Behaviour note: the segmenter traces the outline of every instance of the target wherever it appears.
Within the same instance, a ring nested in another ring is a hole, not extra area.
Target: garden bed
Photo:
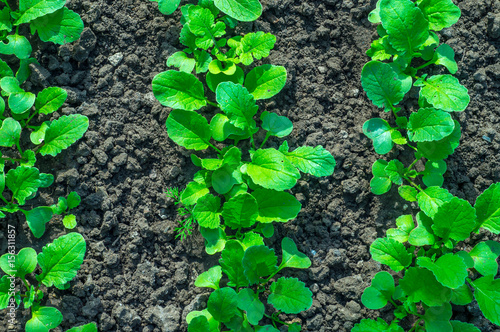
[[[89,1],[71,0],[67,7],[81,14],[86,27],[79,42],[64,46],[44,45],[37,56],[42,66],[50,70],[50,76],[43,71],[34,73],[31,82],[36,87],[57,85],[69,91],[68,104],[59,115],[79,113],[90,117],[90,127],[84,138],[56,159],[43,161],[41,170],[56,175],[50,195],[41,194],[36,203],[53,204],[52,198],[75,190],[82,198],[82,204],[75,212],[79,224],[77,228],[87,241],[88,251],[79,274],[68,291],[52,291],[47,304],[59,307],[64,315],[63,329],[93,321],[97,322],[100,331],[187,331],[185,316],[191,311],[204,309],[210,292],[193,284],[197,276],[217,263],[218,255],[210,256],[205,253],[203,238],[197,230],[183,242],[175,238],[178,217],[173,201],[164,194],[169,187],[184,187],[198,169],[190,161],[190,152],[176,145],[166,136],[165,121],[170,110],[157,102],[151,91],[151,81],[156,74],[165,70],[167,57],[182,48],[178,41],[180,12],[168,18],[159,12],[156,4],[145,0]],[[379,158],[361,129],[365,120],[383,114],[367,98],[361,87],[360,71],[368,59],[365,54],[376,32],[367,17],[377,1],[335,0],[312,1],[264,0],[264,15],[256,22],[240,24],[236,32],[262,31],[275,33],[277,42],[270,56],[261,62],[283,65],[288,71],[287,84],[280,94],[269,100],[258,102],[261,110],[274,111],[291,119],[295,127],[288,139],[290,146],[322,145],[336,157],[337,165],[333,177],[316,178],[304,176],[292,191],[303,207],[297,219],[281,226],[267,244],[278,248],[284,236],[290,237],[313,262],[309,270],[286,272],[305,282],[314,294],[313,307],[294,318],[308,331],[349,331],[361,318],[392,317],[391,310],[371,311],[361,304],[360,297],[374,274],[384,268],[370,258],[369,245],[395,223],[395,218],[415,207],[403,200],[394,188],[389,194],[379,197],[370,193],[371,165]],[[500,1],[457,0],[463,16],[457,24],[441,32],[441,40],[454,48],[459,69],[456,76],[469,90],[471,101],[466,111],[456,115],[463,132],[460,146],[449,159],[444,185],[452,194],[472,202],[491,184],[500,181],[500,67],[498,54],[500,45]],[[483,331],[500,331],[481,316],[477,304],[473,303],[456,312],[454,318],[473,323]],[[53,222],[40,242],[29,235],[19,240],[37,249],[65,232],[62,226]],[[465,244],[472,247],[476,239],[486,240],[489,235],[481,233]],[[409,152],[396,149],[390,154],[404,159]],[[277,148],[280,142],[271,138],[270,143]],[[17,320],[24,321],[20,309]]]

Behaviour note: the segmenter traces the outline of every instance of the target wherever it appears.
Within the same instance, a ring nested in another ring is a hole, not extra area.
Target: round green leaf
[[[370,287],[366,288],[362,295],[361,300],[364,305],[368,308],[373,310],[377,310],[382,308],[387,305],[388,301],[391,300],[395,290],[394,280],[392,276],[386,271],[382,271],[377,273],[372,280]]]
[[[175,12],[175,11],[178,7],[180,3],[180,0],[153,0],[158,2],[160,12],[165,15],[170,15]]]
[[[56,239],[49,245],[43,247],[42,252],[38,254],[38,262],[43,272],[36,278],[46,286],[49,287],[53,285],[63,285],[72,280],[76,275],[83,261],[86,250],[86,244],[82,235],[78,233],[69,233]]]
[[[62,116],[52,122],[45,133],[44,144],[40,150],[40,154],[45,155],[50,155],[55,156],[63,150],[67,148],[80,139],[84,135],[87,130],[89,125],[89,121],[87,117],[79,114],[72,114],[74,115]]]
[[[7,147],[11,147],[19,141],[22,129],[18,121],[17,121],[12,118],[8,118],[2,121],[2,125],[0,129],[0,146]]]
[[[440,306],[447,302],[449,302],[451,298],[451,289],[445,287],[438,282],[432,272],[426,269],[414,267],[410,267],[406,272],[404,277],[401,279],[399,284],[406,295],[408,295],[408,301],[415,303],[422,302],[429,306]]]
[[[454,289],[459,287],[465,284],[465,280],[468,275],[467,267],[462,258],[459,256],[450,253],[442,256],[434,262],[429,257],[419,257],[417,260],[417,265],[431,271],[436,278],[436,280],[446,287]]]
[[[284,137],[289,135],[293,129],[293,125],[291,121],[287,117],[283,116],[279,116],[275,113],[272,113],[265,111],[261,114],[262,128],[267,131],[269,135],[279,137]]]
[[[431,141],[438,141],[448,136],[453,132],[455,125],[453,119],[449,113],[431,108],[421,108],[417,112],[410,115],[408,126],[408,136],[410,140],[414,142]]]
[[[425,327],[427,332],[453,332],[453,328],[450,322],[450,318],[452,317],[452,309],[450,303],[444,303],[441,307],[431,307],[427,308],[423,317]]]
[[[300,173],[291,162],[287,160],[284,154],[274,149],[260,149],[253,154],[251,163],[247,164],[246,171],[254,183],[259,185],[267,189],[271,189],[279,191],[287,190],[292,188],[300,177]]]
[[[220,330],[220,323],[212,317],[212,315],[207,311],[209,310],[205,309],[201,311],[190,311],[186,317],[186,321],[190,326],[192,322],[195,325],[198,325],[195,320],[197,317],[203,317],[208,321],[208,325],[209,327],[207,330],[206,328],[198,330],[198,329],[189,330],[189,326],[187,331],[192,332],[219,332]],[[204,320],[201,318],[202,322]]]
[[[188,111],[197,110],[206,105],[206,99],[204,95],[204,90],[203,85],[194,75],[182,72],[171,70],[163,72],[155,76],[152,82],[153,92],[155,96],[162,105],[176,109],[180,109]]]
[[[336,161],[329,151],[319,145],[320,146],[313,147],[303,146],[298,148],[291,152],[283,152],[288,160],[303,173],[307,173],[317,177],[328,176],[332,175],[335,169]]]
[[[286,69],[281,66],[277,66],[266,64],[254,68],[248,73],[245,79],[245,86],[254,97],[256,100],[263,99],[268,99],[274,96],[280,92],[286,84],[287,74]]]
[[[292,195],[286,192],[266,189],[257,189],[250,194],[256,199],[258,206],[258,211],[259,215],[257,220],[262,223],[270,223],[274,221],[281,222],[286,222],[295,218],[296,218],[301,209],[301,203]]]
[[[212,288],[216,290],[219,289],[219,284],[222,277],[222,271],[221,266],[215,266],[204,272],[197,277],[195,282],[195,286],[199,287],[203,287]]]
[[[226,242],[226,236],[224,230],[220,228],[212,229],[200,227],[200,232],[205,240],[205,249],[208,254],[212,255],[223,250],[225,246]]]
[[[415,225],[414,226],[413,215],[404,215],[397,218],[396,221],[397,228],[392,228],[387,231],[387,237],[391,238],[401,243],[407,242],[409,237],[410,232],[414,229]]]
[[[189,323],[188,328],[188,332],[203,332],[210,331],[210,326],[208,321],[206,317],[201,315],[200,316],[194,317]]]
[[[285,278],[283,277],[272,283],[270,289],[271,293],[268,298],[268,302],[273,305],[276,309],[288,314],[297,314],[308,309],[312,306],[312,292],[306,287],[304,283],[295,278]]]
[[[264,304],[259,300],[259,296],[253,292],[254,291],[248,288],[243,288],[238,294],[238,308],[246,312],[247,318],[250,324],[254,325],[258,325],[260,320],[263,318],[265,310]]]
[[[407,252],[405,246],[401,243],[394,240],[390,238],[379,238],[374,241],[370,247],[370,252],[374,260],[387,265],[393,270],[397,272],[402,270],[410,265],[412,261],[412,255]]]
[[[33,93],[27,92],[17,92],[9,95],[8,102],[9,107],[12,113],[17,115],[22,114],[30,110],[33,105],[34,105],[36,97]]]
[[[208,300],[207,307],[208,310],[215,320],[222,322],[229,322],[233,316],[235,316],[238,312],[238,298],[237,294],[233,289],[228,287],[226,287],[219,289],[215,290],[210,296]]]
[[[35,104],[35,106],[38,112],[44,114],[48,114],[52,113],[57,110],[63,105],[67,98],[67,93],[64,89],[57,87],[50,87],[41,91],[38,95]]]
[[[436,241],[432,227],[433,222],[431,218],[427,216],[423,211],[418,212],[416,217],[418,226],[411,231],[408,238],[408,242],[412,245],[416,246],[433,245]]]
[[[173,110],[168,117],[166,122],[167,132],[170,138],[176,143],[188,149],[201,150],[206,149],[209,145],[207,144],[211,137],[210,129],[207,120],[201,115],[193,111],[179,110]]]
[[[212,119],[210,123],[210,131],[212,136],[214,140],[221,142],[225,140],[232,135],[244,135],[246,132],[241,129],[237,128],[232,124],[229,121],[228,117],[221,113],[217,113]]]
[[[374,176],[370,182],[370,187],[372,192],[376,195],[381,195],[387,192],[391,189],[392,183],[389,177],[386,173],[385,169],[389,163],[384,160],[377,160],[372,166],[372,172]]]
[[[243,193],[235,196],[225,203],[223,207],[222,215],[224,219],[225,224],[233,229],[237,229],[250,227],[256,223],[259,212],[257,202],[255,198],[251,195],[247,193]]]
[[[467,88],[460,84],[458,79],[456,77],[449,75],[435,75],[423,82],[424,85],[421,91],[422,96],[431,104],[436,108],[448,112],[457,112],[464,111],[470,102],[470,97]]]
[[[258,107],[253,96],[249,93],[247,89],[240,85],[232,82],[222,82],[217,86],[216,93],[216,97],[221,109],[227,116],[231,124],[238,128],[246,131],[249,130],[253,130],[256,126],[253,116],[257,113]]]
[[[496,325],[500,325],[500,279],[494,280],[494,275],[490,275],[474,280],[472,284],[475,290],[474,292],[474,296],[478,303],[479,307],[486,318]]]
[[[63,221],[62,221],[65,228],[69,229],[73,229],[75,228],[77,224],[76,220],[76,216],[72,214],[71,214],[64,216]]]
[[[450,27],[458,21],[461,15],[460,8],[453,3],[452,0],[423,0],[418,3],[418,7],[421,9],[424,16],[429,22],[429,27],[431,30],[438,31]]]
[[[244,252],[245,251],[240,242],[235,240],[232,240],[227,242],[225,247],[221,254],[221,258],[219,262],[222,268],[222,270],[228,277],[229,281],[228,285],[232,287],[243,287],[248,286],[249,283],[244,273],[244,269],[242,263]]]
[[[233,18],[239,21],[247,22],[254,21],[259,18],[262,12],[262,6],[258,0],[214,0],[216,7]]]
[[[474,262],[474,268],[480,273],[484,276],[489,275],[496,275],[498,271],[498,264],[496,261],[500,254],[500,243],[493,241],[486,241],[478,243],[471,251],[470,255]]]
[[[417,196],[418,203],[421,210],[428,216],[432,218],[437,212],[439,207],[445,203],[450,201],[454,196],[445,189],[437,187],[430,187],[419,192]]]
[[[200,226],[206,228],[215,229],[219,227],[220,223],[220,214],[219,210],[221,205],[219,197],[208,194],[198,199],[197,203],[193,211],[193,215],[198,222]]]
[[[61,45],[73,42],[79,39],[84,27],[83,21],[78,14],[64,7],[55,12],[38,18],[34,20],[29,24],[33,35],[36,30],[41,40],[45,42],[52,42]]]
[[[457,288],[452,290],[452,295],[451,302],[456,305],[465,305],[470,304],[473,300],[473,295],[471,290],[468,284],[467,283]]]
[[[15,34],[6,36],[7,44],[2,41],[0,43],[0,53],[8,55],[13,54],[20,59],[27,59],[30,57],[32,50],[31,44],[29,42],[26,37]]]
[[[8,253],[5,254],[0,257],[0,267],[6,274],[20,278],[24,278],[26,274],[32,273],[35,269],[37,265],[37,255],[35,250],[31,248],[27,247],[20,250],[17,255],[12,255]]]
[[[478,197],[474,207],[475,207],[477,215],[477,221],[479,225],[495,234],[500,234],[500,183],[493,184]]]
[[[397,105],[408,91],[403,85],[403,83],[398,75],[389,64],[384,63],[377,61],[370,61],[363,67],[361,75],[361,81],[363,89],[365,90],[369,99],[378,107],[383,107],[386,111],[390,111],[393,105]]]
[[[257,246],[252,246],[247,249],[246,250],[243,257],[242,264],[244,269],[244,273],[246,277],[251,285],[259,283],[261,281],[261,277],[266,277],[274,273],[277,269],[276,262],[277,264],[277,258],[273,250],[263,245]]]
[[[296,268],[305,269],[311,267],[311,262],[309,258],[304,254],[298,251],[297,247],[293,240],[285,236],[282,241],[282,249],[283,253],[282,257],[282,261],[279,268],[286,268],[284,267],[292,268]]]
[[[432,228],[435,234],[446,240],[451,238],[457,241],[462,241],[469,237],[474,229],[476,224],[476,214],[475,210],[467,201],[454,197],[448,202],[446,202],[438,208],[437,212],[433,218],[434,224]]]
[[[374,118],[365,122],[363,126],[363,132],[368,138],[372,139],[374,148],[377,153],[381,154],[385,154],[391,151],[394,145],[392,138],[392,134],[395,129],[390,126],[388,122],[382,119],[378,118]]]
[[[232,83],[243,85],[244,81],[244,73],[242,69],[240,67],[236,66],[236,70],[234,74],[230,75],[225,75],[227,74],[221,73],[217,74],[207,73],[206,78],[206,82],[211,91],[216,92],[217,87],[220,83],[225,82],[234,82]]]
[[[98,332],[96,323],[92,322],[81,326],[71,328],[65,332]]]
[[[32,309],[32,318],[27,322],[25,327],[27,331],[46,332],[59,326],[63,319],[63,316],[59,310],[55,308],[51,307],[38,307]]]
[[[458,321],[452,320],[450,322],[453,328],[453,332],[481,332],[479,329],[472,324]]]
[[[455,57],[455,53],[453,49],[448,45],[446,44],[441,44],[436,50],[433,57],[433,61],[435,61],[435,64],[442,65],[448,69],[451,74],[455,74],[457,72],[458,68],[457,64],[454,58]]]
[[[27,0],[19,0],[19,9],[23,14],[16,20],[15,25],[19,25],[24,23],[28,23],[33,20],[37,18],[45,15],[50,14],[61,8],[65,5],[66,0],[37,0],[33,1]]]
[[[53,210],[49,207],[37,207],[33,209],[28,211],[22,211],[25,215],[27,223],[34,236],[39,239],[44,233],[45,231],[45,224],[49,222],[53,215]]]

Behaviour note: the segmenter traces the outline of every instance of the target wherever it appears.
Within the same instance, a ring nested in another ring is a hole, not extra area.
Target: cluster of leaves
[[[67,92],[59,87],[46,88],[36,94],[27,91],[22,87],[30,75],[29,65],[38,61],[30,56],[33,50],[28,37],[21,35],[19,30],[22,24],[28,23],[32,34],[37,33],[41,41],[62,44],[78,40],[83,29],[83,23],[79,15],[65,7],[66,0],[22,0],[16,1],[0,0],[0,54],[5,56],[0,61],[0,154],[0,220],[9,214],[21,212],[25,215],[28,226],[37,239],[45,233],[45,225],[56,215],[61,215],[64,226],[69,229],[76,227],[76,217],[68,212],[80,204],[80,196],[74,191],[66,197],[59,197],[58,202],[51,206],[43,206],[27,209],[27,201],[35,197],[39,189],[49,187],[54,181],[53,175],[42,173],[35,166],[38,155],[57,155],[81,138],[88,128],[88,119],[81,115],[64,115],[53,120],[35,124],[37,118],[46,117],[59,109],[67,100]],[[43,295],[40,285],[66,290],[82,264],[86,248],[84,238],[76,232],[57,238],[53,243],[46,246],[38,256],[33,248],[22,248],[16,256],[13,249],[0,258],[0,267],[6,274],[0,280],[0,309],[16,308],[22,304],[31,311],[31,318],[26,325],[26,331],[48,331],[58,326],[62,320],[62,314],[55,308],[42,306]],[[72,332],[82,331],[89,332],[98,331],[94,323],[72,328]],[[43,272],[31,279],[26,277],[35,271],[38,264]],[[16,277],[23,281],[17,292],[11,291],[16,284]]]
[[[384,154],[390,152],[395,144],[408,146],[414,150],[415,160],[407,168],[400,160],[376,160],[372,169],[374,177],[370,184],[372,192],[379,195],[388,192],[393,184],[397,185],[399,194],[408,202],[417,202],[420,211],[414,215],[403,215],[396,220],[397,228],[387,230],[387,237],[377,239],[371,246],[370,251],[373,259],[388,266],[394,271],[404,273],[397,286],[392,275],[387,272],[379,272],[362,295],[362,304],[371,309],[381,309],[390,302],[395,308],[395,319],[390,324],[380,319],[376,321],[364,319],[352,329],[353,332],[372,331],[404,331],[398,324],[403,319],[416,316],[411,331],[445,332],[460,331],[480,331],[471,324],[452,320],[452,305],[467,305],[475,299],[485,317],[495,324],[500,325],[498,310],[500,299],[500,279],[494,279],[498,272],[497,258],[500,254],[500,244],[494,241],[479,242],[471,251],[460,250],[462,242],[482,228],[494,234],[500,234],[500,184],[494,184],[479,196],[473,208],[466,200],[455,197],[442,187],[447,166],[445,160],[458,147],[461,134],[459,124],[450,114],[465,110],[470,100],[467,90],[451,75],[418,76],[418,71],[432,64],[444,66],[452,75],[458,70],[453,51],[447,44],[440,45],[436,31],[449,27],[458,21],[461,11],[451,0],[378,0],[376,9],[370,13],[369,20],[379,24],[377,30],[381,38],[374,41],[367,53],[373,60],[366,64],[362,70],[361,81],[369,99],[376,105],[394,113],[396,128],[383,119],[371,119],[364,124],[363,131],[372,140],[377,153]],[[409,117],[399,116],[401,108],[396,107],[413,86],[420,87],[417,112],[408,111]],[[420,171],[413,169],[422,158],[426,166]],[[426,63],[412,67],[412,60],[420,58]],[[381,62],[392,59],[390,63]]]
[[[20,250],[17,255],[8,253],[0,256],[0,268],[6,274],[0,280],[0,310],[10,308],[16,308],[23,305],[24,309],[31,309],[31,317],[26,324],[26,331],[47,332],[61,324],[63,317],[58,309],[41,305],[44,294],[39,286],[52,287],[63,290],[69,288],[69,283],[76,275],[83,261],[86,249],[86,244],[82,235],[78,233],[70,233],[56,239],[50,244],[46,245],[38,255],[34,249],[27,247]],[[67,332],[98,332],[94,322],[86,325],[73,328]],[[14,291],[17,278],[25,287],[25,292]],[[38,266],[41,273],[35,274]]]
[[[285,67],[266,64],[246,69],[255,61],[268,56],[277,39],[271,33],[257,32],[231,37],[226,30],[234,28],[238,22],[258,18],[262,9],[258,0],[200,0],[197,5],[186,5],[181,8],[183,26],[179,41],[187,48],[169,57],[166,64],[180,69],[160,73],[152,80],[153,93],[162,105],[173,108],[166,121],[168,135],[176,143],[185,148],[198,151],[210,148],[218,155],[214,158],[201,158],[195,154],[191,155],[192,162],[201,169],[182,192],[175,190],[168,193],[180,206],[180,214],[189,216],[178,229],[184,238],[197,223],[205,240],[207,254],[221,253],[221,266],[215,267],[200,276],[196,285],[207,286],[206,280],[211,280],[210,287],[217,289],[210,297],[207,310],[188,315],[189,331],[220,331],[222,324],[233,330],[250,331],[275,331],[277,326],[257,326],[264,315],[264,306],[260,299],[265,294],[269,294],[267,300],[278,311],[269,317],[273,323],[286,324],[275,317],[280,313],[297,313],[312,306],[311,293],[301,282],[293,278],[281,278],[270,286],[267,292],[265,285],[284,267],[308,268],[310,261],[298,252],[293,241],[286,239],[283,243],[283,261],[279,268],[273,250],[264,245],[264,239],[274,235],[273,222],[286,222],[297,217],[302,205],[294,196],[286,191],[294,187],[303,172],[317,177],[332,175],[336,160],[323,146],[311,147],[303,146],[291,151],[286,140],[277,148],[263,148],[271,136],[282,138],[288,136],[293,130],[292,122],[286,117],[264,110],[256,121],[258,109],[257,101],[275,96],[285,86],[287,74]],[[215,102],[206,96],[204,85],[198,78],[206,72],[206,85],[215,95]],[[172,5],[167,13],[176,9],[179,1],[159,1],[159,7]],[[229,277],[228,287],[218,288],[223,271]],[[213,115],[209,121],[197,111],[206,106]],[[266,134],[258,146],[254,138],[261,128]],[[289,325],[289,331],[300,331],[298,324]]]

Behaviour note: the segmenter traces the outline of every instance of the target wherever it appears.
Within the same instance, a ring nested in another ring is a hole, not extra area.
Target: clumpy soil
[[[218,257],[206,255],[202,238],[198,231],[182,242],[174,238],[178,218],[173,202],[163,194],[170,187],[184,187],[196,171],[189,158],[190,153],[168,139],[165,129],[165,121],[170,109],[161,106],[152,96],[151,83],[153,76],[167,69],[165,61],[169,55],[182,48],[178,41],[180,26],[178,12],[170,17],[160,14],[155,3],[144,0],[69,0],[68,7],[82,15],[86,27],[80,42],[65,46],[43,45],[37,55],[42,66],[50,71],[37,70],[31,79],[33,89],[56,85],[69,89],[68,103],[57,115],[79,113],[90,117],[89,133],[67,152],[54,159],[43,158],[41,169],[55,175],[55,185],[37,197],[36,204],[51,204],[57,196],[76,191],[83,197],[82,206],[75,211],[80,225],[76,228],[87,239],[88,251],[82,268],[68,291],[50,291],[46,303],[60,308],[65,316],[61,330],[93,321],[97,323],[100,331],[174,332],[187,330],[185,319],[188,312],[205,308],[209,291],[194,286],[195,278],[217,262]],[[303,280],[314,294],[313,308],[294,317],[308,331],[348,331],[362,318],[393,318],[390,307],[377,311],[368,310],[361,304],[360,295],[381,266],[370,259],[369,245],[395,223],[395,218],[404,213],[411,213],[415,206],[402,200],[394,189],[388,194],[378,197],[370,193],[371,165],[379,157],[360,128],[368,118],[386,115],[370,103],[360,85],[360,69],[368,60],[365,53],[377,31],[366,19],[376,0],[264,0],[265,13],[257,22],[240,25],[238,33],[262,30],[277,35],[276,47],[264,62],[285,66],[289,74],[285,89],[271,100],[258,102],[261,110],[271,110],[287,116],[294,122],[294,130],[288,140],[292,148],[304,145],[322,145],[334,154],[338,164],[334,176],[322,178],[304,176],[292,191],[304,206],[297,219],[285,225],[278,225],[276,234],[267,242],[279,252],[282,237],[290,236],[314,263],[309,270],[286,272]],[[471,103],[466,111],[455,115],[463,130],[461,145],[449,159],[444,186],[454,194],[471,202],[492,183],[500,181],[500,66],[498,53],[500,45],[500,0],[462,0],[457,2],[463,14],[458,24],[440,33],[442,41],[454,47],[459,67],[457,76],[471,93]],[[40,241],[33,238],[19,216],[19,241],[32,244],[37,249],[65,232],[58,220],[50,223],[46,234]],[[483,331],[500,331],[483,319],[475,302],[468,306],[455,308],[454,318],[476,324]],[[389,157],[411,158],[410,150],[396,150]],[[464,245],[472,246],[476,240],[489,238],[482,232]],[[25,321],[24,311],[18,310],[18,321]],[[281,142],[274,138],[270,143],[276,146]]]

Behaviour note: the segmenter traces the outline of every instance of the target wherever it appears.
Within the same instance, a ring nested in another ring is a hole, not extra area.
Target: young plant
[[[83,261],[86,250],[86,246],[83,236],[78,233],[69,233],[56,239],[50,244],[43,247],[42,252],[37,255],[36,251],[29,247],[21,249],[16,256],[14,248],[8,247],[9,252],[0,257],[0,268],[6,274],[0,278],[0,310],[7,309],[11,321],[15,321],[15,311],[22,304],[24,309],[31,311],[31,317],[27,322],[25,328],[26,332],[46,332],[60,325],[63,319],[61,312],[56,308],[43,306],[44,288],[53,286],[58,289],[69,289],[69,283],[76,275]],[[95,324],[91,323],[84,326],[74,328],[70,330],[74,332],[81,331],[92,332],[97,330]],[[36,274],[37,265],[41,272]],[[17,279],[22,283],[18,286]]]
[[[227,242],[218,265],[199,275],[194,284],[199,287],[207,287],[215,290],[209,297],[207,309],[200,311],[193,311],[187,315],[188,331],[192,332],[221,331],[222,326],[235,331],[260,331],[279,332],[276,325],[278,323],[288,326],[288,331],[301,331],[301,326],[297,323],[289,324],[281,321],[278,317],[279,313],[295,314],[308,309],[312,304],[312,293],[302,282],[295,278],[282,277],[275,281],[269,286],[271,279],[284,268],[295,268],[304,269],[310,267],[311,263],[310,259],[298,251],[294,241],[287,237],[282,240],[282,263],[277,267],[277,258],[273,250],[265,246],[262,238],[246,236],[242,241],[232,240]],[[265,306],[261,300],[264,296],[276,311],[271,315],[266,314]],[[265,317],[269,318],[274,325],[259,326],[259,322]],[[223,272],[229,281],[226,287],[219,287]]]
[[[478,243],[469,251],[460,249],[464,247],[460,242],[467,239],[482,228],[496,234],[500,234],[500,182],[492,185],[478,197],[474,208],[466,201],[453,196],[444,189],[439,188],[439,195],[429,195],[424,191],[425,199],[419,200],[421,211],[415,215],[403,215],[397,219],[397,228],[389,229],[386,237],[377,239],[371,246],[370,250],[373,259],[388,266],[395,272],[402,272],[404,276],[399,281],[399,286],[395,286],[393,276],[386,271],[375,274],[370,287],[365,290],[361,298],[364,305],[370,309],[381,309],[390,302],[395,308],[394,314],[396,318],[390,325],[383,321],[363,320],[353,328],[353,332],[367,331],[369,327],[381,331],[404,331],[397,323],[408,316],[416,316],[411,331],[445,332],[462,331],[481,331],[471,324],[452,320],[452,305],[467,305],[475,299],[485,317],[496,325],[500,325],[498,310],[500,303],[500,279],[494,279],[498,272],[497,258],[500,254],[500,243],[493,241],[483,241]]]
[[[378,0],[376,9],[370,13],[369,20],[374,23],[382,23],[376,27],[381,38],[374,41],[367,53],[373,59],[364,66],[361,76],[362,85],[368,97],[375,105],[393,113],[395,118],[394,126],[380,118],[370,119],[363,126],[364,133],[372,140],[376,153],[383,154],[390,152],[395,144],[407,146],[413,150],[416,159],[408,166],[396,159],[388,161],[378,160],[373,166],[372,192],[378,195],[388,192],[393,184],[400,186],[399,191],[404,198],[416,196],[420,186],[415,179],[420,176],[426,187],[442,186],[444,174],[447,168],[445,160],[458,147],[461,134],[459,123],[453,119],[452,113],[464,111],[470,100],[467,89],[459,83],[457,78],[449,74],[430,75],[418,73],[423,69],[431,65],[441,65],[452,74],[457,73],[457,64],[454,59],[454,50],[446,44],[439,45],[439,36],[434,32],[449,27],[457,22],[460,16],[460,9],[449,0],[422,0],[415,3],[409,0]],[[403,111],[401,107],[396,107],[413,86],[420,88],[417,110],[407,109]],[[419,160],[426,160],[425,169],[418,171],[414,169]],[[393,59],[390,63],[381,62]]]
[[[38,189],[48,187],[53,183],[54,177],[50,174],[41,173],[35,166],[37,154],[55,156],[82,137],[88,127],[88,118],[82,115],[64,115],[53,121],[46,121],[37,126],[32,123],[33,118],[40,114],[48,115],[59,109],[67,99],[67,92],[61,88],[55,87],[46,88],[36,95],[25,91],[19,86],[19,82],[14,76],[6,76],[0,79],[1,95],[8,98],[7,109],[3,97],[0,100],[0,147],[8,148],[0,151],[0,199],[4,204],[0,206],[0,218],[4,218],[7,213],[24,212],[29,227],[35,237],[40,238],[44,233],[46,223],[50,221],[53,215],[64,214],[63,224],[70,229],[76,226],[75,216],[67,213],[70,209],[77,207],[80,203],[80,197],[74,191],[66,198],[60,197],[58,204],[51,207],[45,206],[28,209],[22,208],[27,201],[35,197]],[[21,146],[21,137],[24,131],[30,131],[31,147],[26,149]],[[7,110],[10,116],[4,116]],[[6,172],[5,165],[10,169]]]
[[[280,267],[276,266],[277,259],[273,250],[264,245],[264,237],[270,237],[274,234],[273,222],[286,222],[296,218],[301,208],[300,202],[291,194],[286,191],[294,187],[303,172],[317,177],[332,175],[336,161],[324,147],[299,147],[291,152],[286,140],[277,148],[263,148],[271,136],[282,138],[288,136],[293,130],[292,122],[287,118],[268,111],[262,112],[256,122],[258,111],[257,100],[272,98],[285,86],[287,74],[285,67],[266,64],[244,70],[244,66],[268,56],[277,39],[271,33],[255,32],[233,37],[226,35],[226,27],[234,28],[239,20],[254,20],[261,14],[261,7],[258,1],[239,0],[223,1],[200,0],[198,4],[182,6],[182,28],[180,42],[187,48],[183,51],[175,53],[167,60],[167,65],[177,67],[181,71],[171,70],[158,74],[153,80],[153,93],[162,105],[173,108],[165,122],[169,138],[184,148],[198,151],[210,148],[215,152],[215,158],[201,158],[192,153],[191,158],[194,164],[201,169],[181,193],[171,191],[169,195],[182,205],[180,212],[188,216],[178,229],[181,237],[190,233],[196,221],[205,240],[206,252],[210,254],[222,252],[221,265],[201,275],[196,284],[205,287],[207,283],[216,290],[210,297],[207,310],[188,315],[189,331],[221,331],[222,323],[229,329],[241,331],[276,331],[275,326],[257,326],[264,316],[264,306],[260,299],[265,294],[269,294],[268,300],[279,312],[296,313],[309,308],[312,303],[310,291],[299,281],[293,278],[282,278],[272,284],[268,291],[265,285],[284,267],[308,268],[311,261],[298,252],[292,240],[285,239],[283,243],[284,258]],[[206,72],[206,86],[215,93],[215,101],[206,96],[204,85],[193,72],[200,76]],[[273,322],[289,325],[289,331],[300,331],[298,324],[288,324],[277,319],[277,313],[268,317]],[[215,114],[209,121],[196,111],[208,106]],[[223,271],[229,277],[228,287],[218,288]],[[254,137],[262,128],[266,135],[258,145]],[[288,288],[293,291],[288,303],[282,290]]]

